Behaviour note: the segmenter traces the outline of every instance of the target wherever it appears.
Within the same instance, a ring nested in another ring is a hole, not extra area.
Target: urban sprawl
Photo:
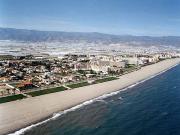
[[[78,54],[67,54],[63,56],[59,57],[52,56],[48,55],[29,55],[23,56],[1,55],[0,58],[0,97],[6,99],[1,102],[7,102],[13,100],[17,98],[24,98],[46,94],[65,90],[69,90],[75,88],[98,83],[109,81],[116,79],[120,76],[139,69],[144,66],[158,62],[165,59],[175,58],[180,56],[178,53],[157,53],[153,54],[137,54],[129,55],[131,54],[115,55],[110,55],[100,54],[96,55]],[[11,98],[5,98],[9,96]]]

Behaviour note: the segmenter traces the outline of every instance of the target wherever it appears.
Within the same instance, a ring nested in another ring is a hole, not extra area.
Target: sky
[[[81,32],[97,32],[113,34],[122,35],[132,35],[155,36],[180,36],[180,0],[0,0],[0,27],[27,29],[43,30],[48,31],[58,31]]]

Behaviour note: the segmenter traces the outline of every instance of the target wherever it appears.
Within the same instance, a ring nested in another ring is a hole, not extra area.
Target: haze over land
[[[94,32],[89,33],[75,32],[68,32],[46,31],[26,30],[24,29],[0,28],[0,45],[1,49],[0,53],[3,54],[19,55],[38,54],[58,55],[63,55],[69,53],[83,53],[89,54],[87,53],[96,54],[102,53],[107,54],[107,53],[111,54],[134,53],[152,53],[161,52],[174,51],[179,51],[180,43],[180,37],[171,36],[161,37],[141,36],[119,35],[113,35]]]
[[[142,36],[120,35],[115,35],[93,32],[86,33],[80,32],[44,31],[30,30],[24,29],[0,28],[0,43],[1,49],[0,53],[3,54],[21,55],[34,54],[40,54],[44,53],[52,55],[60,55],[68,53],[82,53],[82,50],[84,50],[84,53],[113,53],[113,54],[118,53],[144,53],[148,52],[149,53],[153,53],[163,51],[179,51],[180,45],[180,37],[176,36],[153,37],[149,36]]]
[[[73,32],[53,31],[44,31],[30,30],[22,29],[4,28],[0,28],[0,39],[3,40],[13,40],[17,41],[36,42],[58,42],[56,41],[62,42],[71,41],[78,42],[85,41],[90,43],[92,42],[96,43],[97,42],[103,42],[104,44],[115,43],[128,43],[134,45],[141,45],[145,46],[152,45],[158,46],[163,45],[180,47],[180,37],[178,36],[164,36],[158,37],[146,36],[142,36],[122,35],[114,35],[101,33],[95,32]]]

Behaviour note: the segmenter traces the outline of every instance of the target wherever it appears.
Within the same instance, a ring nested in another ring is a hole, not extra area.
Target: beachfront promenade
[[[119,90],[145,79],[150,77],[174,66],[180,63],[180,59],[178,58],[174,59],[170,59],[151,65],[143,67],[139,70],[124,75],[120,77],[120,79],[108,82],[91,85],[73,89],[74,90],[69,90],[50,94],[24,99],[17,101],[10,102],[2,104],[0,104],[0,134],[3,134],[14,131],[23,127],[25,127],[31,124],[53,115],[53,113],[58,113],[56,112],[62,111],[76,105],[88,100],[95,98],[104,94]]]

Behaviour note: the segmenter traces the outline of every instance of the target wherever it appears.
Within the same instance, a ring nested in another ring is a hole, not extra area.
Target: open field
[[[52,93],[58,92],[66,90],[66,88],[62,86],[60,87],[59,87],[48,89],[37,91],[26,93],[27,94],[33,97],[42,95]]]
[[[87,82],[80,82],[82,83],[71,84],[67,85],[67,87],[71,88],[74,89],[72,88],[77,88],[89,85],[91,85]]]
[[[5,97],[1,97],[0,100],[0,104],[3,103],[12,101],[19,100],[25,98],[25,96],[21,94],[17,94],[19,95],[13,95]]]
[[[104,78],[96,80],[95,83],[101,83],[114,80],[119,79],[116,77],[106,77],[108,78]]]

